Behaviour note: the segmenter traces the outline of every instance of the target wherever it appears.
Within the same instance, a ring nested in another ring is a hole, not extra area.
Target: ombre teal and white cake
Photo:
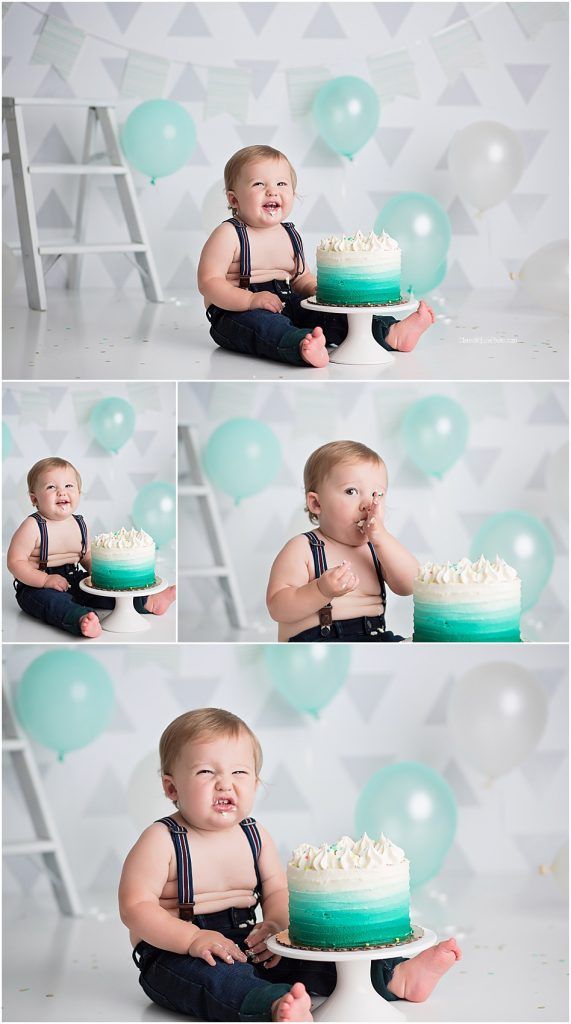
[[[316,302],[330,305],[381,305],[392,302],[399,302],[401,298],[401,251],[397,241],[384,232],[380,236],[371,231],[367,237],[359,231],[353,236],[331,236],[322,240],[317,249],[317,281]]]
[[[346,836],[333,844],[324,844],[319,847],[304,844],[295,849],[286,869],[289,893],[289,938],[292,945],[323,950],[356,949],[366,947],[376,947],[404,941],[412,935],[410,915],[409,863],[402,851],[383,836],[376,842],[364,834],[357,842]]]
[[[91,582],[94,587],[107,590],[133,590],[153,585],[156,581],[155,570],[156,553],[154,540],[145,531],[127,530],[123,527],[119,531],[100,534],[93,539],[91,545]]]
[[[516,571],[498,556],[493,563],[482,556],[475,563],[465,558],[456,563],[437,564],[428,562],[421,567],[413,584],[414,625],[413,642],[520,642],[521,582]]]

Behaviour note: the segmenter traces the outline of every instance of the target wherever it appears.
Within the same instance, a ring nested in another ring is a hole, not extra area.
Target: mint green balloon
[[[445,210],[432,196],[415,192],[401,193],[390,199],[376,219],[374,229],[376,233],[386,232],[400,243],[402,254],[401,281],[403,294],[410,291],[421,294],[421,285],[426,275],[436,275],[438,269],[446,258],[451,239],[451,226]]]
[[[8,425],[5,421],[2,421],[2,456],[3,460],[9,457],[12,451],[13,445],[13,441],[10,429]]]
[[[272,430],[264,422],[251,418],[236,418],[225,421],[209,436],[203,456],[203,463],[208,476],[218,488],[233,497],[236,503],[243,499],[259,492],[269,485],[278,474],[281,463],[281,451],[279,442]]]
[[[420,886],[438,874],[454,839],[457,826],[457,808],[453,792],[443,777],[427,765],[410,760],[382,768],[368,781],[358,799],[355,816],[356,835],[366,832],[376,840],[382,833],[403,850],[410,862],[411,886]]]
[[[93,435],[100,445],[108,451],[115,453],[128,441],[134,432],[135,422],[135,411],[129,402],[119,397],[111,397],[102,400],[93,407],[90,417],[90,424]]]
[[[414,297],[421,298],[439,286],[445,278],[447,273],[447,261],[445,258],[437,267],[427,264],[420,265],[410,269],[407,278],[407,283],[406,287],[401,280],[401,290],[402,294],[414,293]]]
[[[327,145],[337,153],[351,158],[362,148],[375,132],[379,121],[380,106],[377,94],[371,86],[361,78],[353,76],[343,76],[326,83],[318,90],[313,103],[312,112],[317,129]]]
[[[176,491],[174,485],[161,481],[157,481],[144,486],[135,499],[132,509],[132,518],[137,529],[144,529],[153,539],[157,547],[161,547],[174,538],[176,529]]]
[[[38,743],[55,751],[61,760],[70,751],[86,746],[104,730],[110,720],[114,705],[113,685],[110,676],[99,662],[85,653],[66,649],[59,649],[42,654],[27,667],[18,685],[15,698],[15,709],[22,727]]]
[[[406,412],[402,426],[402,436],[404,447],[410,459],[425,473],[440,478],[461,456],[465,449],[469,433],[469,421],[461,405],[453,399],[440,395],[435,395],[416,401]]]
[[[276,691],[294,708],[300,712],[305,712],[317,717],[319,711],[329,703],[344,684],[349,670],[351,650],[349,645],[301,644],[274,644],[264,646],[264,656],[269,676]]]
[[[137,170],[150,177],[153,185],[157,178],[173,174],[188,162],[196,143],[196,132],[193,119],[179,103],[167,100],[158,99],[144,102],[135,108],[129,116],[121,132],[121,145],[126,158]]]
[[[486,520],[478,531],[470,547],[470,556],[474,561],[482,555],[492,561],[498,555],[517,571],[522,581],[522,611],[529,609],[536,603],[552,572],[554,563],[554,545],[550,534],[544,525],[537,519],[522,511],[509,511],[492,516]]]

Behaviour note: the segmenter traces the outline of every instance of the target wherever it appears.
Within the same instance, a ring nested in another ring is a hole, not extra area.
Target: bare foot
[[[89,612],[80,619],[79,624],[82,635],[90,638],[94,638],[100,635],[102,631],[101,623],[95,612]]]
[[[300,345],[300,353],[305,362],[314,367],[322,367],[328,364],[329,358],[326,347],[326,339],[321,327],[315,327],[312,332],[308,333],[302,341]]]
[[[287,1021],[298,1022],[313,1021],[313,1017],[311,1013],[311,1002],[310,997],[302,983],[295,983],[287,994],[275,1002],[272,1006],[272,1020],[277,1021]]]
[[[442,976],[456,961],[462,959],[462,953],[455,938],[444,941],[412,958],[397,965],[388,987],[391,992],[399,998],[416,1002],[424,1001],[430,994],[435,986]]]
[[[165,590],[159,593],[148,596],[145,606],[146,610],[152,614],[159,615],[164,614],[176,598],[176,588],[174,584]]]
[[[432,309],[421,299],[418,310],[396,324],[391,325],[385,341],[394,349],[400,352],[409,352],[413,350],[422,334],[435,320],[435,315]]]

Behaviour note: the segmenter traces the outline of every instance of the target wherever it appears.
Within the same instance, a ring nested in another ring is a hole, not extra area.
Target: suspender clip
[[[191,921],[194,916],[194,910],[195,902],[194,901],[187,903],[179,903],[179,918],[186,921]]]
[[[241,276],[240,278],[240,282],[239,287],[242,289],[249,289],[250,279],[249,275],[245,277]]]

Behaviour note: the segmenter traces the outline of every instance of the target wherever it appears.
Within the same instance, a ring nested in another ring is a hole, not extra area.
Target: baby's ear
[[[320,507],[320,503],[317,492],[308,492],[306,496],[306,502],[308,510],[313,514],[317,514],[321,511]]]
[[[163,775],[162,780],[163,790],[166,797],[170,800],[176,803],[177,797],[177,791],[176,786],[173,779],[171,775]]]

